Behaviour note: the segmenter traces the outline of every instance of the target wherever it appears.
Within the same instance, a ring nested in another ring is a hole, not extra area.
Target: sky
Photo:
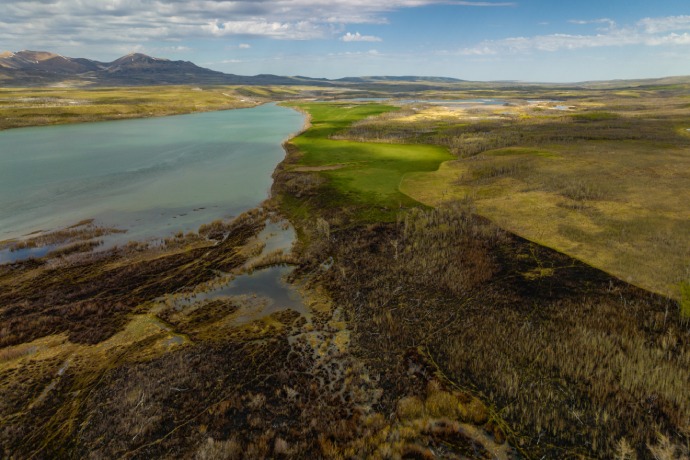
[[[40,50],[109,62],[132,51],[174,60],[188,60],[207,68],[241,75],[270,74],[333,78],[380,75],[440,76],[479,81],[512,80],[551,82],[644,78],[690,74],[690,0],[527,0],[501,1],[408,0],[0,0],[0,51]]]

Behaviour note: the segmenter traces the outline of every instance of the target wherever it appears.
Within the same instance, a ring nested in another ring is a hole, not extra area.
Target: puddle
[[[174,307],[179,311],[192,306],[201,304],[215,300],[233,298],[241,308],[234,314],[233,325],[243,325],[283,310],[293,310],[309,318],[309,312],[302,297],[295,287],[286,282],[286,278],[292,273],[295,267],[284,264],[279,264],[255,270],[250,273],[238,275],[226,282],[216,286],[204,292],[196,293],[174,301]],[[267,255],[281,251],[288,254],[297,238],[294,228],[286,221],[273,222],[269,220],[262,231],[257,235],[257,239],[265,245],[260,254],[248,261],[247,266]]]
[[[9,248],[0,250],[0,264],[7,263],[11,263],[31,258],[41,258],[45,256],[53,250],[59,247],[59,245],[48,245],[39,247],[18,249],[12,250]]]
[[[258,239],[264,242],[265,246],[261,254],[269,254],[275,251],[282,250],[285,252],[289,252],[296,239],[296,234],[294,228],[285,221],[272,222],[268,221],[264,229],[258,234]]]
[[[243,325],[265,317],[279,311],[290,309],[298,312],[303,315],[309,315],[301,296],[294,287],[283,281],[295,268],[283,265],[270,267],[248,274],[238,276],[226,285],[211,291],[195,295],[185,302],[186,305],[223,298],[245,296],[258,297],[266,301],[257,303],[248,308],[243,308],[239,310],[233,322],[238,325]]]

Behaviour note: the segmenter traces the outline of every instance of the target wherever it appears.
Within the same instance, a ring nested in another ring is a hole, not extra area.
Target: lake
[[[293,110],[270,104],[253,108],[156,118],[17,129],[0,132],[0,241],[24,236],[31,232],[65,227],[84,219],[95,218],[97,224],[127,229],[126,239],[148,239],[182,231],[196,230],[202,224],[218,218],[228,218],[254,207],[267,198],[272,182],[271,176],[276,166],[285,157],[281,143],[303,127],[304,116]]]

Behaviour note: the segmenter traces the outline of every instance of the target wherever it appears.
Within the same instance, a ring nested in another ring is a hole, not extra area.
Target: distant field
[[[291,95],[295,92],[289,89],[283,90],[268,88],[218,87],[166,86],[150,87],[81,89],[77,88],[0,88],[0,130],[19,127],[136,118],[248,107],[252,107],[266,98]]]
[[[629,91],[619,95],[570,99],[566,102],[519,103],[508,106],[470,107],[461,110],[418,106],[356,124],[340,137],[392,143],[404,142],[433,143],[447,146],[458,158],[443,164],[438,171],[405,174],[399,190],[420,202],[433,206],[452,199],[472,199],[478,212],[509,230],[538,243],[557,249],[639,286],[679,299],[681,283],[690,279],[690,119],[687,113],[688,98],[680,96],[662,96],[652,91]]]

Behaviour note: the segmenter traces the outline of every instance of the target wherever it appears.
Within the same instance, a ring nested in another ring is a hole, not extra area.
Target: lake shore
[[[302,130],[304,122],[302,115],[290,109],[269,104],[246,109],[113,122],[88,123],[5,131],[0,134],[0,223],[0,240],[21,240],[33,232],[67,227],[85,219],[94,219],[99,227],[127,230],[126,234],[111,234],[112,244],[123,244],[130,240],[147,240],[166,237],[178,232],[196,231],[200,225],[237,215],[265,200],[272,183],[271,175],[285,154],[282,143]],[[34,167],[39,159],[43,168]]]

